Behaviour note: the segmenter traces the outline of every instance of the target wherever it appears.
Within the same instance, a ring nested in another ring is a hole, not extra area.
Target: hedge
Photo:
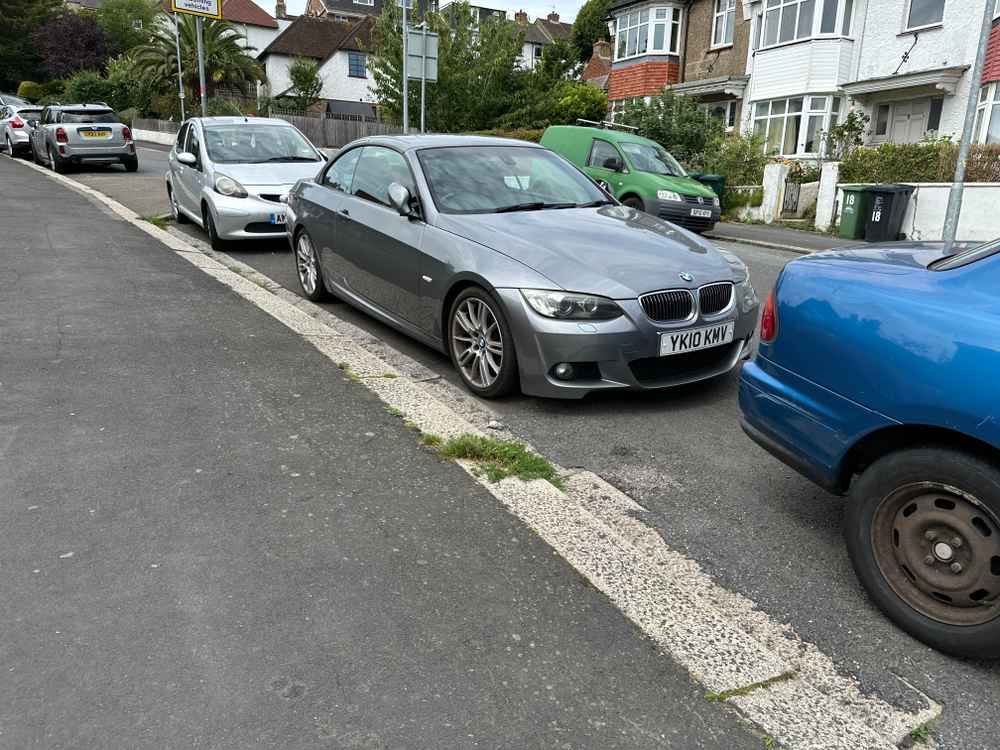
[[[929,183],[952,182],[958,154],[958,145],[949,141],[942,140],[908,144],[884,144],[876,148],[857,148],[842,160],[840,170],[840,181],[846,183]],[[966,182],[1000,182],[1000,145],[973,145],[966,163]]]
[[[467,134],[474,135],[487,136],[523,140],[538,143],[545,129],[494,129],[492,130],[474,131]]]

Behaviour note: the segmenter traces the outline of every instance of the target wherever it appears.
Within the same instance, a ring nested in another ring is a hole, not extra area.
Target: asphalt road
[[[964,661],[938,654],[898,631],[866,600],[847,559],[840,531],[845,501],[816,488],[751,443],[738,428],[735,375],[707,383],[650,395],[625,394],[591,397],[580,403],[517,397],[490,404],[514,431],[565,467],[581,466],[595,471],[629,493],[649,510],[644,519],[659,530],[670,545],[698,561],[720,584],[748,596],[773,617],[793,625],[797,632],[833,657],[842,670],[855,674],[865,688],[896,704],[911,706],[914,695],[896,675],[945,706],[937,732],[939,747],[945,750],[996,749],[996,727],[1000,719],[1000,666]],[[453,381],[459,382],[445,356],[415,343],[344,305],[328,304],[329,311],[365,329]],[[235,245],[229,253],[292,290],[298,290],[292,257],[283,243]],[[749,265],[752,279],[761,294],[768,292],[784,264],[796,256],[792,253],[727,243]],[[155,173],[161,191],[165,157],[161,152],[141,152],[142,169]],[[133,181],[111,194],[127,204],[136,187]],[[187,227],[192,236],[204,238],[199,229]],[[97,186],[96,178],[80,178]]]
[[[0,363],[0,617],[3,676],[0,680],[0,748],[143,748],[595,748],[757,749],[763,744],[729,707],[707,701],[698,685],[464,471],[418,446],[415,434],[303,339],[146,235],[73,191],[0,157],[0,182],[19,186],[0,205],[0,278],[7,280],[0,304],[5,346]]]

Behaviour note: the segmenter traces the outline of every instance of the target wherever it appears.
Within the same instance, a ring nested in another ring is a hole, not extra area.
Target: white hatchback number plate
[[[691,352],[707,348],[724,345],[733,342],[735,321],[729,322],[707,327],[661,333],[660,338],[660,356],[667,356]]]
[[[703,209],[693,208],[690,212],[691,217],[704,218],[711,218],[713,212],[709,209]]]

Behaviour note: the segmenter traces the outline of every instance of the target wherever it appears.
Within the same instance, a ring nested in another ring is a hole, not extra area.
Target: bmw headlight
[[[749,282],[749,272],[745,263],[737,256],[729,251],[716,247],[716,251],[727,261],[734,275],[734,283],[741,284]]]
[[[522,289],[521,293],[533,310],[546,317],[559,319],[582,320],[613,319],[623,314],[621,308],[612,300],[602,297],[591,295],[548,290]]]
[[[677,202],[682,202],[682,198],[676,191],[666,190],[657,190],[657,198],[661,200]]]
[[[248,194],[244,187],[237,181],[227,176],[221,174],[216,176],[214,187],[215,191],[228,197],[241,198],[245,198]]]

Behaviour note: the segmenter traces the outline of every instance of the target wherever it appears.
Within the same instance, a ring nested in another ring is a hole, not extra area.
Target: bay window
[[[736,7],[736,0],[715,0],[715,7],[713,21],[712,47],[728,46],[733,43]]]
[[[754,107],[753,132],[765,142],[765,151],[769,154],[793,155],[800,154],[820,154],[824,151],[823,136],[828,130],[839,122],[842,103],[838,96],[821,95],[757,102]]]
[[[981,86],[973,134],[973,142],[983,144],[995,144],[1000,143],[1000,84],[994,82],[987,85]]]
[[[662,53],[679,54],[681,13],[680,8],[654,7],[629,12],[616,18],[616,32],[615,61],[652,53]]]
[[[850,36],[854,9],[854,0],[765,0],[764,12],[758,24],[755,48],[773,46],[810,38],[816,36]]]

